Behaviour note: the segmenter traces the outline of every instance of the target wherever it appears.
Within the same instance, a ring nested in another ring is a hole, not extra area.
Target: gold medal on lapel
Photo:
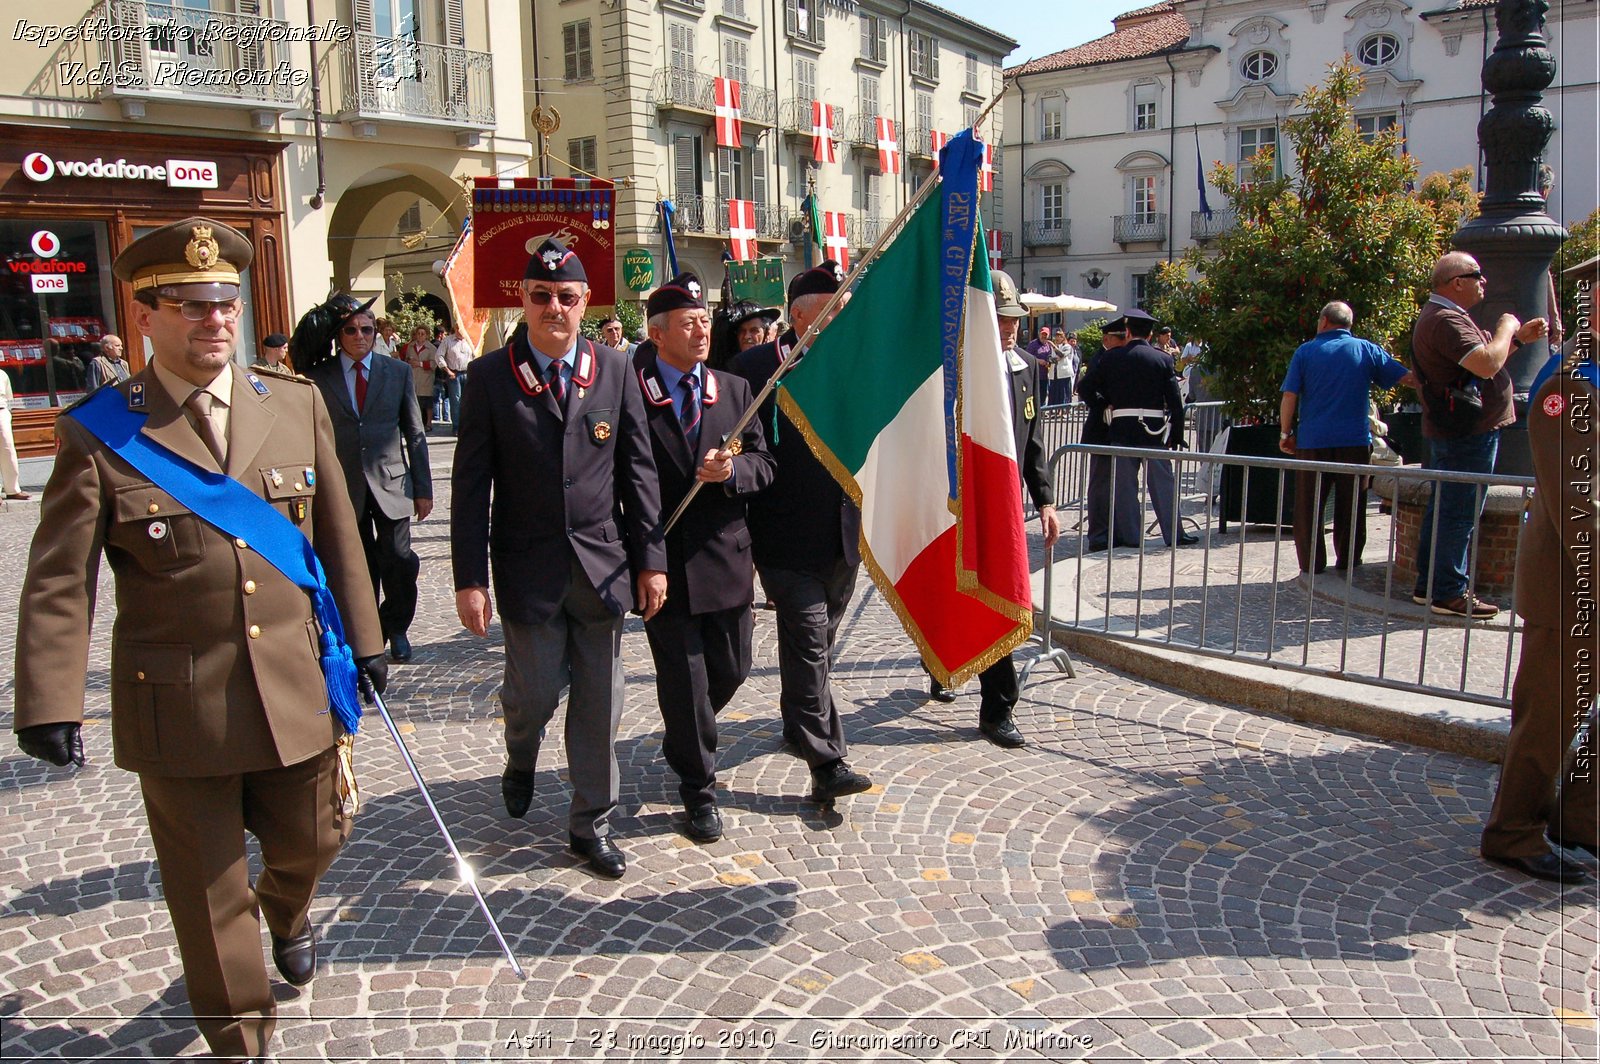
[[[593,438],[598,442],[603,442],[609,439],[612,429],[611,425],[605,421],[600,421],[595,423],[592,429]]]

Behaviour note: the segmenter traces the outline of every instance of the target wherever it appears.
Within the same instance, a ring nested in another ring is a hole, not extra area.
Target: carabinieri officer
[[[661,489],[663,515],[672,515],[697,481],[703,485],[666,538],[668,561],[668,603],[645,626],[655,666],[658,698],[665,727],[664,756],[680,780],[679,793],[688,817],[686,835],[698,842],[716,841],[724,830],[715,797],[716,716],[747,678],[751,665],[753,574],[750,533],[746,526],[746,498],[771,483],[775,464],[766,449],[759,419],[752,419],[739,436],[724,441],[752,399],[744,378],[709,369],[710,322],[701,284],[693,273],[683,273],[658,288],[647,301],[648,338],[635,352],[633,365],[643,397]]]

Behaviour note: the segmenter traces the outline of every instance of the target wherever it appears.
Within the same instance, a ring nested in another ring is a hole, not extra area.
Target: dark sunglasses
[[[576,306],[584,297],[584,293],[564,292],[554,292],[546,290],[525,291],[526,297],[533,306],[548,306],[554,298],[564,308],[570,309]]]
[[[1474,271],[1462,273],[1457,275],[1451,279],[1452,281],[1462,279],[1483,279],[1484,275],[1480,269],[1479,271]]]
[[[376,331],[375,327],[371,326],[346,326],[341,329],[343,334],[352,336],[359,335],[363,335],[370,336],[375,335]]]

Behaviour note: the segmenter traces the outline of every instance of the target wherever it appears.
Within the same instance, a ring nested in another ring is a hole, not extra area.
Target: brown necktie
[[[186,408],[194,415],[197,434],[213,455],[220,469],[226,469],[226,444],[218,427],[211,417],[213,396],[203,389],[197,389],[185,403]]]

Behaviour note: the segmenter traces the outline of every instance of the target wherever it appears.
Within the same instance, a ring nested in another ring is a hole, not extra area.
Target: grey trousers
[[[760,568],[761,583],[776,610],[781,691],[779,703],[784,735],[798,747],[812,770],[846,756],[847,751],[839,705],[830,683],[831,660],[835,638],[854,589],[858,568],[840,559],[827,574],[772,568]]]
[[[623,619],[609,610],[574,557],[567,593],[552,617],[542,624],[526,625],[501,621],[507,653],[501,699],[505,717],[508,763],[513,769],[534,771],[545,729],[558,706],[563,689],[570,685],[566,723],[566,752],[573,793],[569,814],[569,831],[576,836],[590,838],[606,835],[606,820],[619,799],[619,771],[614,744],[623,707],[623,672],[619,656]]]
[[[1092,455],[1089,464],[1089,482],[1087,495],[1088,545],[1094,549],[1103,549],[1108,546],[1138,546],[1142,541],[1141,513],[1138,502],[1136,465],[1132,460],[1118,459],[1103,455]],[[1115,500],[1112,495],[1113,468],[1117,479]]]

